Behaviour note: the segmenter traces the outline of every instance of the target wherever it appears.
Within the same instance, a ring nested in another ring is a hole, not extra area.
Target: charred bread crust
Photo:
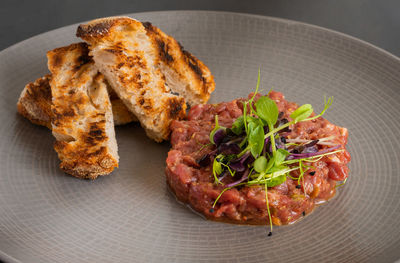
[[[62,67],[66,64],[67,60],[72,66],[70,69],[73,73],[77,72],[81,67],[85,65],[94,63],[92,59],[89,55],[88,45],[83,42],[75,43],[68,46],[60,47],[53,50],[47,52],[48,62],[48,67],[50,71],[51,71],[53,75],[58,74],[62,69]]]
[[[106,83],[103,75],[99,74],[92,59],[88,55],[88,46],[84,43],[78,43],[66,47],[58,48],[47,53],[49,70],[53,73],[50,83],[52,96],[51,115],[52,131],[57,140],[54,147],[61,161],[60,168],[67,173],[79,178],[94,179],[101,175],[106,175],[112,172],[118,165],[118,157],[112,116],[111,103],[108,96]]]
[[[21,94],[17,104],[17,109],[20,114],[35,124],[45,126],[51,129],[51,88],[50,86],[51,74],[47,74],[33,82],[27,84]],[[111,88],[108,84],[107,87],[109,93],[113,111],[115,125],[122,125],[138,120],[126,107]],[[89,62],[93,61],[89,57],[88,53],[83,53],[79,62],[78,67],[83,62]],[[87,48],[84,48],[80,51],[88,52]]]
[[[110,17],[97,19],[93,20],[86,24],[82,24],[78,26],[76,34],[77,37],[81,38],[86,41],[104,38],[112,34],[113,28],[119,26],[128,25],[132,25],[132,19],[128,17],[115,16],[117,17]]]
[[[158,58],[160,62],[165,63],[168,67],[174,71],[178,78],[184,81],[186,85],[183,86],[188,90],[184,91],[187,95],[185,98],[191,105],[206,103],[215,88],[215,83],[212,74],[206,65],[189,52],[185,50],[181,44],[172,37],[166,34],[158,28],[149,22],[144,22],[141,24],[146,28],[147,34],[158,50]],[[181,92],[179,89],[175,92]],[[174,92],[173,87],[172,86],[171,88]]]
[[[51,128],[50,116],[51,114],[51,88],[49,82],[51,78],[51,74],[48,74],[40,78],[39,78],[33,82],[27,84],[22,92],[17,104],[17,109],[20,114],[35,124],[45,126]]]
[[[166,85],[164,76],[156,64],[156,50],[147,36],[145,27],[140,22],[130,18],[124,17],[112,17],[108,18],[98,19],[78,27],[77,36],[88,42],[91,50],[90,54],[92,55],[100,72],[103,73],[111,85],[130,111],[132,111],[139,120],[143,128],[145,129],[148,136],[158,142],[168,139],[170,133],[169,128],[170,122],[174,119],[180,119],[185,117],[186,113],[186,103],[183,97],[172,94],[170,88]]]

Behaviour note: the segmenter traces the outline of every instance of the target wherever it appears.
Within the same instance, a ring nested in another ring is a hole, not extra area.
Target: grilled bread
[[[112,107],[113,118],[114,120],[114,125],[118,126],[119,125],[123,125],[132,122],[136,122],[138,121],[135,115],[131,112],[128,109],[125,105],[119,98],[115,92],[110,86],[106,80],[107,88],[107,90],[109,95]]]
[[[51,129],[51,88],[50,86],[51,74],[47,74],[33,82],[27,84],[21,94],[17,104],[18,112],[33,123],[39,125],[45,126]],[[129,123],[133,121],[137,121],[136,117],[129,111],[108,84],[107,87],[109,93],[112,106],[114,125],[121,125]],[[74,50],[74,52],[87,52],[87,49],[82,49],[80,50]],[[86,54],[82,54],[83,57]]]
[[[166,34],[149,22],[144,22],[143,25],[150,40],[157,51],[156,58],[156,62],[164,75],[166,79],[166,83],[172,91],[183,96],[189,105],[204,104],[209,100],[210,94],[215,90],[215,83],[212,75],[210,71],[203,63],[190,53],[183,49],[182,45],[172,37]]]
[[[135,114],[150,137],[157,141],[168,140],[170,122],[175,119],[182,119],[185,115],[187,102],[194,104],[206,102],[214,88],[214,81],[207,68],[199,61],[181,48],[179,44],[171,38],[149,24],[145,24],[127,17],[113,17],[95,20],[78,27],[77,35],[90,44],[91,53],[100,72],[102,72],[118,95],[128,108]]]
[[[57,140],[54,147],[61,161],[60,168],[66,172],[76,177],[94,179],[101,175],[110,174],[118,164],[118,156],[113,121],[113,114],[105,80],[95,67],[91,57],[87,56],[87,46],[84,42],[64,47],[55,49],[47,53],[49,70],[53,74],[50,82],[52,99],[51,112],[52,110],[51,122],[53,134]]]
[[[20,114],[35,124],[45,126],[51,129],[51,88],[49,82],[51,78],[51,74],[47,74],[33,82],[27,84],[21,93],[17,105],[17,109]]]

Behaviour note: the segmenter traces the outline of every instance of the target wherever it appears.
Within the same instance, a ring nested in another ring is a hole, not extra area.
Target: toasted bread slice
[[[130,111],[128,109],[125,105],[119,98],[115,92],[110,86],[106,80],[107,88],[107,90],[109,95],[112,107],[113,118],[114,120],[114,125],[119,126],[117,125],[122,125],[127,124],[131,122],[137,122],[138,120],[134,114]]]
[[[45,126],[51,129],[51,88],[50,86],[51,74],[47,74],[33,82],[27,84],[21,93],[17,106],[18,112],[33,123],[39,125]],[[109,93],[112,106],[114,125],[123,125],[137,120],[135,116],[129,111],[107,83],[107,89]],[[86,49],[74,50],[74,52],[88,52],[87,48]],[[84,54],[81,56],[88,56],[88,53]]]
[[[48,74],[40,78],[39,78],[33,82],[27,84],[21,93],[17,105],[17,109],[20,114],[35,124],[45,126],[51,129],[51,88],[49,82],[51,78],[51,74]]]
[[[165,77],[160,70],[158,57],[159,51],[154,45],[142,23],[127,17],[114,17],[95,20],[78,27],[77,35],[90,44],[91,54],[100,72],[104,74],[112,87],[125,104],[136,116],[145,129],[148,136],[156,141],[160,141],[168,139],[170,133],[169,128],[170,122],[175,119],[180,119],[184,117],[186,113],[186,103],[184,97],[173,94],[170,89],[166,84]]]
[[[67,173],[80,178],[94,179],[101,175],[105,175],[111,173],[115,167],[118,167],[118,157],[111,105],[104,76],[98,73],[91,58],[86,55],[88,47],[84,42],[64,47],[55,49],[47,53],[49,70],[52,74],[51,84],[52,102],[51,108],[52,112],[51,122],[53,134],[57,140],[54,146],[61,161],[60,168]]]
[[[182,45],[172,37],[166,34],[149,22],[144,22],[143,24],[150,39],[153,45],[157,50],[156,59],[159,67],[165,76],[167,84],[172,91],[183,96],[189,105],[204,104],[209,100],[210,94],[215,90],[215,83],[212,75],[209,69],[198,59],[190,53],[183,49]]]

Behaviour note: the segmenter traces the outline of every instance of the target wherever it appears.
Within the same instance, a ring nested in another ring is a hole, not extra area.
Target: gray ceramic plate
[[[324,95],[334,96],[336,101],[325,117],[338,125],[348,127],[350,134],[348,148],[352,155],[350,178],[336,198],[316,209],[314,213],[294,225],[276,228],[273,237],[267,237],[268,229],[264,227],[230,225],[206,221],[177,202],[166,188],[164,168],[169,143],[157,144],[148,139],[137,124],[116,128],[121,160],[120,167],[112,175],[93,181],[80,180],[65,175],[58,168],[58,160],[52,146],[53,138],[49,130],[31,124],[16,113],[16,101],[24,85],[47,72],[45,54],[47,50],[77,41],[74,36],[76,24],[37,36],[15,45],[0,53],[0,191],[0,259],[10,262],[277,262],[392,262],[400,258],[400,181],[399,170],[400,62],[398,58],[365,42],[325,29],[297,22],[257,16],[230,13],[185,11],[141,13],[131,16],[144,21],[150,21],[172,35],[209,66],[215,77],[217,87],[210,102],[226,101],[246,95],[255,88],[258,67],[262,72],[262,88],[266,91],[272,87],[284,93],[289,100],[313,104],[320,111]]]

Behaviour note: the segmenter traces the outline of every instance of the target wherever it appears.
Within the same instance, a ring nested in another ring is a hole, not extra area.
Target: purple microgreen
[[[219,126],[218,119],[218,115],[215,115],[215,125],[214,129],[210,132],[210,142],[214,144],[218,144],[215,141],[221,142],[225,134],[225,127]],[[217,135],[217,136],[214,135],[218,134]],[[218,138],[213,138],[216,137]]]
[[[335,145],[337,146],[327,148],[323,150],[313,153],[301,153],[297,154],[295,153],[291,153],[287,158],[287,160],[303,159],[306,158],[314,157],[327,153],[331,152],[341,147],[341,145]]]
[[[229,155],[235,154],[235,155],[241,152],[241,149],[238,144],[234,143],[223,143],[219,145],[218,150],[218,151],[220,154]]]
[[[314,153],[318,152],[318,148],[314,145],[315,146],[307,147],[301,152],[304,153]]]
[[[276,141],[275,139],[276,148],[279,149],[285,149],[286,147],[285,148],[285,143],[283,142],[281,138],[278,137]]]
[[[226,134],[224,129],[221,128],[217,130],[216,131],[214,134],[213,139],[213,143],[218,146],[219,145],[220,145],[224,138]]]
[[[320,114],[312,117],[313,107],[309,104],[305,104],[297,108],[290,116],[292,121],[284,118],[285,112],[279,112],[276,102],[267,96],[262,96],[254,103],[260,84],[260,69],[258,75],[256,91],[249,100],[243,102],[243,114],[234,121],[231,128],[220,127],[218,123],[218,115],[215,116],[215,126],[210,135],[210,141],[217,146],[215,150],[204,156],[197,162],[203,167],[211,164],[212,157],[218,154],[214,159],[212,166],[216,185],[229,174],[237,180],[226,185],[212,205],[212,210],[224,192],[240,185],[264,185],[267,209],[272,232],[272,222],[268,199],[268,187],[273,187],[282,184],[288,177],[297,180],[298,184],[302,183],[304,188],[304,174],[313,167],[303,163],[315,163],[325,156],[343,151],[340,144],[319,151],[317,145],[331,145],[330,138],[321,138],[317,140],[289,139],[291,130],[290,126],[299,122],[313,120],[323,115],[332,104],[333,99],[324,100],[325,107]],[[289,173],[299,169],[299,175],[296,179]]]
[[[235,186],[243,182],[248,179],[249,171],[251,170],[247,169],[246,169],[243,174],[241,178],[239,180],[226,185],[226,187],[229,187],[227,188]]]
[[[251,153],[249,152],[247,152],[239,158],[234,160],[231,160],[230,165],[229,163],[230,168],[238,172],[243,172],[246,168],[245,163],[246,165],[246,162],[249,158],[251,155]]]
[[[312,141],[304,145],[306,147],[311,147],[315,145],[320,141],[318,140],[312,140]]]

